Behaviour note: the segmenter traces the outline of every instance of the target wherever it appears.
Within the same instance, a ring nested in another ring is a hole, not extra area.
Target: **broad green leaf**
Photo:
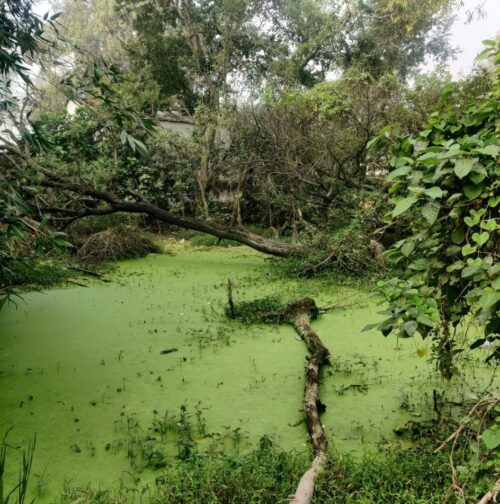
[[[425,194],[431,198],[433,199],[440,198],[443,196],[443,192],[441,188],[437,186],[433,186],[433,187],[424,190]]]
[[[135,153],[136,149],[135,141],[134,137],[128,134],[127,135],[127,139],[130,146]]]
[[[475,242],[480,246],[484,245],[488,240],[490,236],[487,232],[478,233],[477,232],[472,234],[472,240]]]
[[[452,256],[460,252],[461,248],[460,246],[456,245],[451,245],[447,247],[445,252],[447,256]]]
[[[440,158],[445,159],[454,158],[463,153],[460,149],[460,147],[458,144],[454,144],[449,150],[441,154],[440,153]]]
[[[431,160],[433,161],[437,159],[437,153],[433,152],[426,152],[417,158],[417,161],[426,161]]]
[[[474,266],[466,266],[462,271],[462,275],[461,273],[462,278],[467,278],[476,274],[481,270],[478,267]]]
[[[490,307],[496,304],[500,299],[500,292],[496,291],[491,291],[487,290],[489,291],[484,291],[479,301],[481,307],[485,309]]]
[[[417,330],[418,326],[417,322],[413,320],[405,322],[404,326],[404,330],[408,336],[412,336]]]
[[[417,200],[417,196],[413,195],[411,195],[399,201],[398,202],[392,212],[393,217],[396,217],[402,214],[408,210]]]
[[[434,327],[435,323],[428,317],[424,315],[419,315],[417,318],[417,322],[421,324],[425,325],[429,327]]]
[[[465,257],[472,254],[477,250],[477,246],[472,246],[468,244],[467,244],[462,247],[462,255]]]
[[[143,142],[139,140],[134,138],[134,142],[137,148],[144,154],[148,153],[147,152],[147,149]]]
[[[406,241],[401,248],[401,251],[404,256],[407,257],[411,254],[415,247],[415,243],[412,241]]]
[[[482,154],[487,155],[494,157],[498,157],[498,156],[500,152],[500,147],[496,145],[489,145],[487,146],[482,148],[476,149],[476,151]]]
[[[423,206],[421,211],[423,216],[430,223],[428,224],[433,224],[436,220],[439,214],[440,206],[440,205],[435,202],[429,202]]]
[[[480,227],[488,231],[494,231],[497,225],[495,219],[489,219],[489,220],[481,222]]]
[[[464,267],[464,263],[461,261],[456,261],[446,268],[446,271],[451,273],[451,272],[460,270],[461,269]]]
[[[454,171],[457,176],[461,179],[468,175],[472,169],[472,168],[477,161],[477,158],[469,158],[465,159],[459,159],[455,160],[455,166]]]
[[[483,186],[481,185],[477,185],[469,184],[464,187],[464,193],[466,197],[470,200],[476,199],[482,192],[483,188]]]
[[[485,445],[488,450],[492,450],[496,448],[500,445],[500,429],[489,428],[483,432],[481,437]]]
[[[470,213],[473,217],[478,218],[482,217],[486,212],[486,210],[485,208],[481,208],[478,210],[472,209],[471,208]]]
[[[478,268],[482,267],[483,261],[480,257],[474,259],[472,258],[468,258],[467,260],[467,264],[470,266],[474,266]]]
[[[485,175],[481,173],[479,173],[471,172],[469,175],[469,179],[475,184],[479,184],[485,179]]]
[[[463,229],[461,228],[457,228],[452,231],[451,235],[452,241],[456,244],[461,244],[465,238],[465,234]]]
[[[406,175],[410,172],[411,168],[410,166],[403,166],[401,167],[396,169],[390,172],[387,176],[387,180],[390,181],[396,178]]]

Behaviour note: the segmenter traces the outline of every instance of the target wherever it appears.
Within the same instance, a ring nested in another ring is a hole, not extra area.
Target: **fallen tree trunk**
[[[131,193],[139,201],[127,201],[110,192],[99,190],[85,183],[77,184],[40,166],[40,170],[44,175],[43,186],[64,191],[69,191],[78,195],[92,198],[97,204],[105,203],[107,207],[87,206],[80,210],[65,208],[45,207],[44,211],[57,215],[66,215],[71,221],[92,215],[104,215],[118,212],[139,213],[144,214],[168,224],[209,234],[219,238],[231,240],[241,243],[266,254],[282,257],[289,257],[295,255],[303,255],[307,252],[307,248],[293,245],[269,239],[242,229],[210,221],[175,215],[147,201],[136,193]]]
[[[319,378],[321,366],[328,363],[329,352],[310,324],[311,318],[316,317],[319,311],[314,300],[310,298],[306,298],[287,307],[284,317],[295,329],[305,343],[310,353],[309,359],[306,369],[306,378],[303,405],[310,441],[313,453],[313,460],[310,467],[302,476],[295,493],[291,500],[292,504],[307,504],[311,502],[314,491],[316,477],[323,471],[327,454],[327,439],[319,415],[318,407],[321,403],[319,397]]]
[[[323,470],[327,457],[327,439],[319,415],[326,408],[321,402],[319,396],[320,375],[321,367],[329,362],[329,352],[311,326],[311,319],[317,318],[320,312],[313,298],[304,298],[283,308],[277,300],[269,298],[235,304],[233,297],[233,282],[229,279],[227,284],[228,306],[227,315],[232,318],[238,318],[247,323],[288,323],[292,325],[306,345],[309,352],[304,391],[303,408],[313,455],[313,459],[310,467],[302,476],[295,493],[291,500],[292,504],[307,504],[311,502],[314,491],[316,478]]]

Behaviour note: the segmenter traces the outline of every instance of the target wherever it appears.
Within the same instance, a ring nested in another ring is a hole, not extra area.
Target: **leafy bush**
[[[216,237],[208,234],[194,232],[190,234],[189,239],[193,245],[211,247],[211,246],[228,247],[240,246],[241,244],[232,240],[222,239]]]
[[[150,235],[144,232],[137,227],[128,225],[120,225],[91,235],[80,247],[77,252],[77,256],[83,260],[97,262],[103,261],[142,257],[150,253],[161,253],[161,248]]]
[[[48,274],[47,267],[41,267],[36,257],[49,252],[58,254],[63,252],[66,248],[72,246],[65,240],[66,236],[63,233],[51,230],[45,218],[39,223],[32,218],[33,210],[23,199],[14,186],[10,186],[4,180],[0,180],[0,309],[6,303],[18,295],[15,289],[16,286],[28,284],[46,285],[60,281],[51,282],[49,278],[56,274],[56,268]],[[58,270],[56,275],[60,275],[62,270]]]
[[[366,236],[366,234],[354,227],[348,227],[331,235],[325,234],[319,234],[307,244],[309,253],[299,257],[282,258],[273,261],[274,269],[280,274],[286,276],[309,277],[317,275],[337,275],[342,277],[361,278],[380,273],[383,263],[380,258],[381,254],[379,249],[380,245]]]
[[[389,191],[395,204],[392,219],[405,215],[411,226],[411,236],[396,243],[388,254],[399,273],[398,277],[379,283],[380,291],[389,302],[388,318],[377,326],[385,336],[396,330],[401,337],[410,337],[418,333],[424,338],[433,337],[434,351],[442,375],[449,379],[454,372],[453,356],[460,351],[455,342],[458,325],[471,318],[484,328],[484,334],[470,345],[473,349],[486,343],[493,348],[489,358],[500,358],[500,266],[498,262],[500,248],[498,214],[500,179],[498,128],[500,105],[500,42],[487,41],[486,55],[491,57],[497,68],[489,76],[488,87],[480,86],[477,91],[467,83],[447,86],[443,91],[444,108],[433,115],[427,127],[416,137],[410,136],[398,138],[395,143],[388,178],[393,184]]]
[[[48,263],[42,263],[33,261],[28,264],[24,262],[17,262],[10,272],[10,282],[12,286],[26,286],[47,287],[62,283],[74,275],[61,265]]]

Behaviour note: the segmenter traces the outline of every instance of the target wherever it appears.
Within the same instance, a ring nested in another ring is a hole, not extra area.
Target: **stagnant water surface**
[[[27,294],[17,309],[10,305],[0,313],[0,434],[10,427],[6,478],[7,488],[16,482],[20,454],[35,434],[37,442],[30,492],[42,501],[53,501],[64,486],[146,485],[155,481],[153,471],[132,472],[127,451],[130,436],[148,432],[155,418],[180,418],[183,409],[203,447],[246,450],[264,434],[271,435],[283,449],[307,449],[307,436],[301,413],[305,348],[291,327],[245,327],[224,317],[227,277],[235,280],[237,299],[248,299],[278,293],[290,299],[312,294],[324,306],[345,297],[355,305],[347,309],[331,311],[313,324],[332,353],[332,366],[324,375],[321,396],[328,409],[322,416],[330,441],[342,452],[374,448],[379,441],[393,438],[392,428],[412,418],[424,418],[429,414],[428,395],[434,384],[432,364],[416,355],[427,350],[421,342],[382,337],[376,331],[362,332],[363,326],[377,320],[379,307],[367,300],[367,293],[324,286],[312,281],[274,281],[262,256],[241,248],[213,250],[180,249],[173,255],[158,255],[121,263],[109,282]],[[173,458],[176,452],[175,437],[166,436]],[[468,389],[461,383],[461,391],[467,395]],[[203,438],[200,432],[213,434]]]

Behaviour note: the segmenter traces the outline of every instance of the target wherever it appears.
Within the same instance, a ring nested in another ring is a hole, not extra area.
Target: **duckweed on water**
[[[11,427],[4,480],[8,489],[15,484],[22,450],[36,433],[37,443],[29,491],[40,502],[53,501],[63,487],[70,488],[153,488],[157,478],[180,458],[207,460],[208,455],[218,457],[190,477],[195,487],[216,485],[212,478],[226,477],[228,488],[240,486],[244,477],[257,488],[257,483],[241,469],[230,478],[237,457],[258,457],[252,450],[266,434],[284,451],[296,450],[298,455],[270,454],[272,467],[253,468],[272,497],[271,482],[279,468],[288,475],[277,481],[279,495],[286,496],[307,461],[307,433],[300,413],[306,352],[290,326],[252,326],[225,318],[227,278],[235,282],[235,298],[242,301],[280,294],[285,300],[313,296],[321,306],[354,294],[364,301],[365,292],[329,286],[313,280],[273,280],[262,257],[239,247],[214,250],[178,249],[176,255],[150,256],[139,260],[122,262],[110,277],[114,282],[25,294],[26,303],[1,311],[0,362],[0,433]],[[327,312],[313,324],[332,353],[332,365],[323,376],[321,396],[328,408],[322,417],[329,439],[339,453],[360,453],[376,449],[380,441],[394,439],[393,428],[413,418],[425,418],[432,414],[430,391],[443,385],[435,378],[433,364],[416,355],[422,345],[411,340],[399,341],[360,329],[379,318],[377,306],[364,302],[361,306]],[[149,429],[169,411],[168,421],[178,420],[183,405],[196,447],[177,433],[168,431],[166,447],[161,446],[161,433]],[[478,367],[465,382],[456,381],[452,388],[456,397],[468,395],[484,380]],[[173,489],[187,492],[185,502],[196,502],[196,490],[173,486],[177,478],[188,478],[189,464],[170,477]],[[207,493],[207,502],[230,502],[213,494]],[[174,348],[178,351],[162,355],[162,350]]]

